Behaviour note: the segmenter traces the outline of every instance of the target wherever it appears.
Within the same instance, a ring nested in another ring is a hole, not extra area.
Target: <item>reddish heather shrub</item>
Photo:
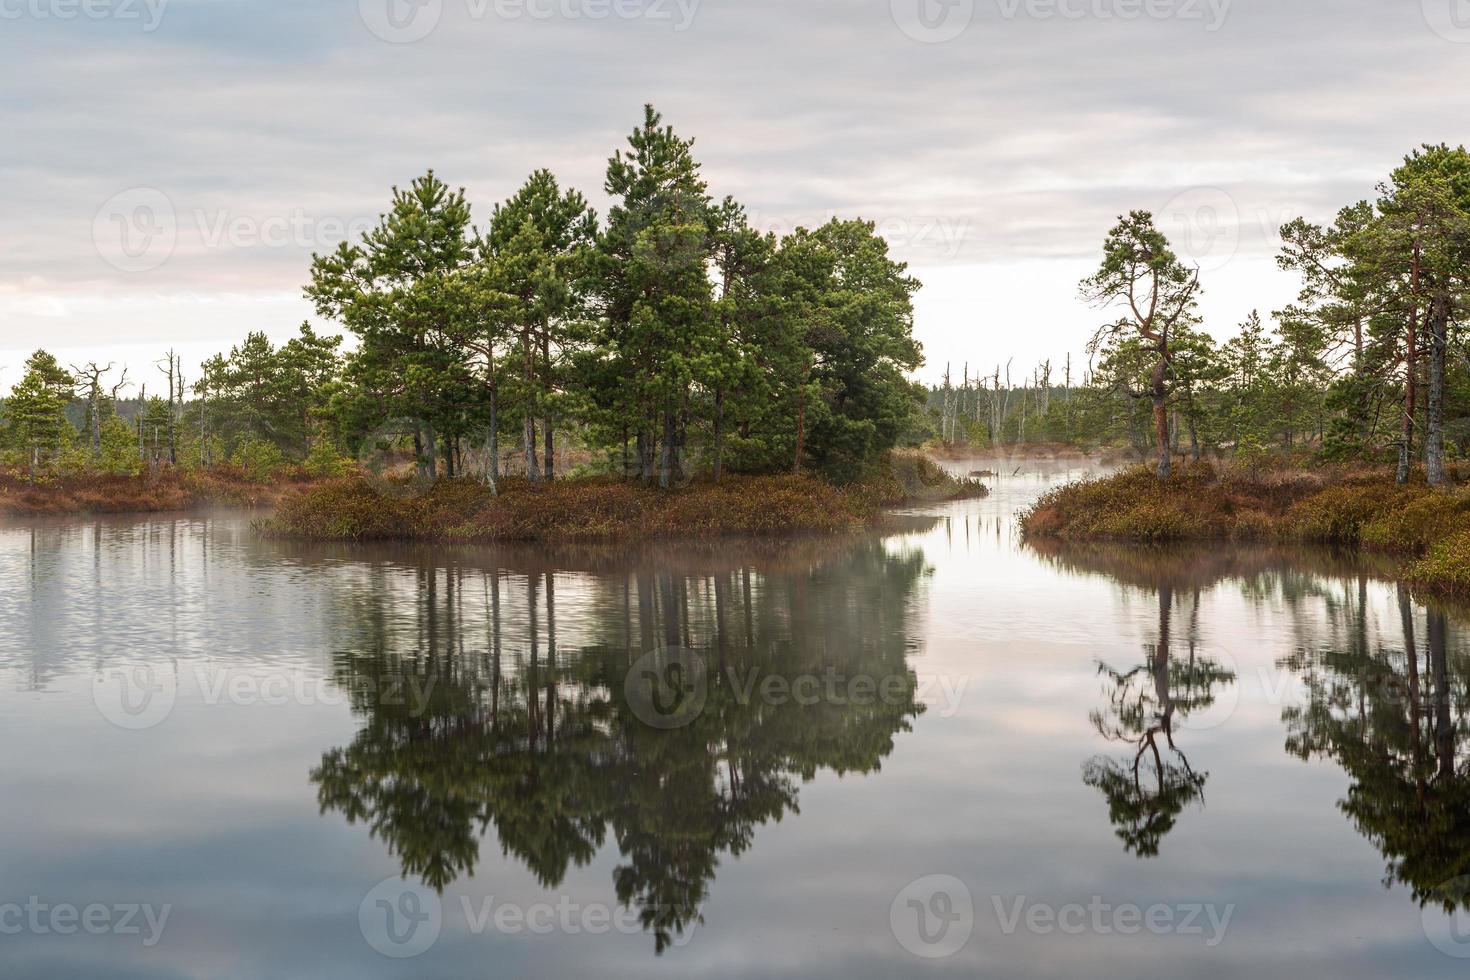
[[[253,479],[238,467],[225,466],[204,470],[165,468],[162,472],[137,475],[80,474],[54,478],[34,484],[15,474],[0,473],[0,514],[26,516],[174,511],[204,506],[269,506],[284,494],[309,484],[307,476],[298,470],[288,470],[267,481]]]
[[[469,480],[440,481],[431,487],[372,483],[361,478],[326,482],[285,498],[273,518],[258,525],[268,534],[311,539],[362,540],[378,538],[469,541],[540,540],[575,541],[632,537],[647,538],[732,534],[755,535],[838,531],[873,519],[883,505],[910,499],[950,499],[989,492],[977,482],[957,480],[921,456],[898,456],[875,467],[868,480],[842,488],[813,475],[728,476],[717,483],[702,481],[669,492],[611,479],[562,480],[548,484],[508,478],[500,483],[498,496],[485,485]]]
[[[1470,592],[1470,496],[1463,492],[1434,490],[1421,483],[1398,487],[1387,470],[1333,468],[1291,471],[1238,468],[1217,474],[1204,467],[1188,469],[1162,483],[1145,467],[1061,487],[1045,495],[1021,518],[1025,534],[1035,539],[1157,541],[1230,539],[1252,541],[1310,542],[1361,547],[1407,557],[1426,556],[1408,568],[1409,577],[1419,588]]]

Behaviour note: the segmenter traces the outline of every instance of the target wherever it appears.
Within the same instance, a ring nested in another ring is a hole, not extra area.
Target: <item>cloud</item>
[[[172,296],[258,297],[212,310],[194,336],[222,347],[254,328],[286,336],[310,308],[297,298],[270,323],[257,318],[278,296],[298,296],[311,253],[375,220],[390,189],[431,167],[469,192],[480,220],[533,168],[546,165],[601,206],[604,163],[651,100],[681,132],[693,136],[714,192],[734,194],[772,229],[836,214],[878,219],[899,255],[919,269],[976,268],[988,286],[922,306],[918,326],[932,360],[1007,356],[1013,334],[976,330],[977,310],[1025,310],[1045,288],[1049,304],[1073,302],[1074,264],[1091,257],[1117,213],[1220,193],[1229,206],[1204,212],[1235,222],[1231,261],[1260,262],[1271,254],[1273,226],[1298,213],[1320,219],[1366,195],[1402,154],[1423,141],[1457,141],[1470,101],[1468,48],[1432,28],[1420,3],[1235,0],[973,0],[973,15],[953,40],[929,44],[900,29],[905,0],[397,0],[338,0],[307,5],[276,0],[164,0],[154,31],[141,20],[42,17],[68,0],[0,0],[0,187],[0,287],[11,300],[0,312],[0,348],[95,344],[105,360],[118,332],[94,303],[68,303],[72,295],[144,303]],[[125,228],[140,212],[108,213],[109,202],[144,189],[163,195],[173,212],[168,254],[151,269],[121,270],[96,239]],[[433,29],[418,41],[397,44],[374,33],[391,1],[402,18],[433,13]],[[1054,317],[1034,337],[1059,359],[1083,341]],[[1057,275],[1008,288],[998,269],[1050,261]],[[17,309],[60,309],[42,336],[29,336],[37,321]],[[1223,319],[1265,302],[1243,294],[1229,298]],[[1173,13],[1124,19],[1132,8]],[[1213,276],[1221,285],[1255,276]]]

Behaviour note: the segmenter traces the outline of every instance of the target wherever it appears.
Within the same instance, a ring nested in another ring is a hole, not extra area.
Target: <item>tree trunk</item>
[[[1151,398],[1158,458],[1157,465],[1157,475],[1160,480],[1166,480],[1171,472],[1170,437],[1166,398],[1167,394],[1166,381],[1167,362],[1164,354],[1161,350],[1153,371]]]
[[[526,407],[523,417],[523,450],[527,479],[533,482],[537,482],[539,477],[539,465],[537,457],[535,422],[531,409]]]
[[[1434,696],[1434,727],[1439,779],[1447,781],[1452,779],[1457,768],[1455,756],[1456,736],[1455,725],[1452,715],[1451,695],[1447,657],[1447,616],[1443,610],[1431,608],[1427,611],[1429,668],[1433,676]]]
[[[719,481],[722,473],[723,455],[723,422],[725,395],[725,390],[721,387],[716,390],[715,401],[715,413],[713,435],[714,449],[713,472],[713,478],[715,482]]]
[[[657,440],[655,433],[657,417],[651,406],[645,403],[643,422],[637,437],[637,445],[640,482],[646,485],[653,484],[655,477],[655,455]]]
[[[1441,486],[1447,482],[1444,457],[1444,412],[1445,360],[1449,311],[1449,299],[1442,294],[1435,298],[1428,320],[1429,336],[1428,395],[1426,417],[1425,459],[1428,482],[1431,486]]]
[[[1407,482],[1413,453],[1415,420],[1417,405],[1417,333],[1419,309],[1416,302],[1410,312],[1407,328],[1404,359],[1405,369],[1405,389],[1399,460],[1396,475],[1396,482],[1401,485]],[[1414,296],[1418,295],[1420,278],[1419,273],[1419,247],[1416,242],[1411,283]]]
[[[431,421],[425,421],[424,425],[425,431],[425,442],[427,451],[424,455],[427,473],[427,478],[431,481],[437,481],[438,477],[437,456],[437,445],[438,441],[436,431]]]
[[[92,411],[92,451],[94,458],[100,458],[101,452],[100,421],[100,387],[94,387]]]
[[[663,425],[658,472],[659,488],[667,490],[670,485],[670,477],[674,447],[674,421],[672,412],[666,408],[663,414]]]
[[[687,407],[681,409],[675,420],[671,458],[672,481],[677,485],[683,485],[686,479],[686,472],[684,464],[688,425],[688,413]]]
[[[177,464],[175,418],[176,414],[175,399],[176,357],[171,348],[168,355],[169,367],[167,372],[169,387],[167,437],[168,441],[169,461],[171,466]]]
[[[535,418],[538,401],[535,361],[536,351],[531,328],[527,327],[523,332],[521,343],[523,364],[522,369],[526,401],[523,410],[523,443],[524,459],[527,479],[532,482],[537,482],[540,476],[536,445],[537,438]]]
[[[806,405],[803,397],[798,404],[796,438],[793,471],[796,474],[800,475],[804,450]]]
[[[544,479],[549,483],[554,480],[555,457],[552,414],[549,403],[545,406],[544,427]],[[552,389],[550,344],[549,340],[550,328],[548,324],[542,336],[543,380],[543,395],[549,395]]]
[[[489,420],[486,442],[486,450],[485,473],[492,495],[498,495],[499,469],[498,425],[498,416],[497,393],[493,386],[490,391]]]

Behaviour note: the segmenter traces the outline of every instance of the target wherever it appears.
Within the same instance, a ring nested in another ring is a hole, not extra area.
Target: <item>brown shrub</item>
[[[772,476],[764,477],[729,477],[718,483],[701,483],[668,492],[610,480],[563,481],[546,484],[507,479],[494,496],[486,486],[467,480],[441,481],[422,493],[396,496],[397,487],[355,479],[332,481],[286,498],[273,518],[259,525],[268,533],[279,536],[336,540],[392,539],[485,541],[530,540],[566,541],[686,535],[763,534],[839,530],[861,522],[873,514],[861,498],[811,476]]]
[[[237,467],[223,466],[206,470],[165,469],[161,472],[137,475],[79,474],[54,478],[33,484],[16,474],[0,473],[0,513],[15,516],[34,516],[68,514],[98,514],[175,511],[204,506],[238,506],[249,507],[269,505],[285,493],[308,484],[305,474],[293,471],[269,482],[252,479]]]
[[[1274,540],[1356,546],[1407,557],[1425,556],[1408,568],[1408,577],[1420,588],[1470,592],[1470,495],[1432,490],[1421,483],[1397,487],[1388,471],[1338,468],[1286,472],[1233,469],[1214,476],[1204,468],[1188,470],[1162,483],[1143,467],[1062,487],[1045,495],[1022,519],[1024,534],[1038,539],[1154,541],[1224,539],[1258,542]]]
[[[1428,552],[1423,558],[1409,564],[1405,570],[1405,578],[1417,588],[1443,595],[1470,596],[1470,529],[1462,529],[1430,545]]]

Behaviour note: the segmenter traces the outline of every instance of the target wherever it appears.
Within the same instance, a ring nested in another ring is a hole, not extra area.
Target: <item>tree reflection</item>
[[[558,887],[572,867],[589,863],[609,837],[621,856],[613,875],[617,900],[636,909],[659,950],[698,921],[721,856],[746,851],[758,826],[798,809],[798,787],[821,771],[872,773],[917,713],[917,679],[907,665],[916,590],[928,571],[920,553],[892,554],[877,540],[859,540],[826,559],[762,573],[740,563],[688,570],[648,562],[574,578],[573,637],[559,635],[558,577],[551,571],[469,573],[425,565],[411,594],[416,613],[403,622],[403,597],[385,586],[363,590],[349,614],[364,641],[335,659],[335,681],[350,693],[363,726],[350,744],[327,752],[312,774],[322,808],[363,824],[398,857],[404,872],[439,890],[476,868],[482,839],[493,829],[502,851],[526,865],[544,887]],[[684,727],[664,731],[641,722],[625,690],[628,671],[649,650],[690,649],[708,665],[704,708]],[[884,697],[763,698],[772,677],[790,687],[801,675],[885,678]]]
[[[1466,738],[1465,714],[1470,666],[1464,650],[1453,648],[1449,617],[1443,607],[1416,608],[1404,586],[1397,587],[1397,643],[1382,642],[1373,627],[1366,578],[1358,578],[1356,597],[1335,607],[1333,643],[1323,650],[1300,652],[1283,660],[1283,665],[1300,673],[1308,694],[1304,704],[1284,709],[1288,751],[1302,759],[1327,758],[1341,766],[1353,782],[1340,805],[1360,833],[1371,840],[1387,860],[1385,882],[1397,881],[1408,887],[1418,903],[1441,905],[1448,913],[1461,906],[1470,908],[1470,896],[1453,880],[1470,874],[1470,773],[1461,750]]]
[[[1208,773],[1195,771],[1175,740],[1176,722],[1213,704],[1217,687],[1234,682],[1235,675],[1198,651],[1199,592],[1193,592],[1184,653],[1177,652],[1173,637],[1175,606],[1173,586],[1166,584],[1157,587],[1158,619],[1156,643],[1145,644],[1143,662],[1123,672],[1101,663],[1098,672],[1106,679],[1108,706],[1090,715],[1095,729],[1108,741],[1128,744],[1132,758],[1099,755],[1084,765],[1084,782],[1102,791],[1108,803],[1109,817],[1126,849],[1140,857],[1157,856],[1162,841],[1187,806],[1202,799]]]
[[[1303,703],[1282,709],[1288,752],[1304,760],[1329,759],[1341,766],[1352,782],[1339,807],[1387,859],[1385,883],[1403,883],[1421,906],[1470,909],[1470,765],[1466,750],[1470,700],[1470,648],[1453,627],[1466,611],[1416,604],[1402,585],[1388,586],[1391,611],[1378,621],[1372,597],[1381,597],[1398,568],[1392,561],[1319,549],[1136,547],[1037,541],[1028,546],[1063,572],[1106,575],[1124,587],[1158,593],[1159,643],[1146,647],[1143,664],[1123,673],[1102,667],[1109,689],[1107,708],[1092,717],[1104,738],[1129,744],[1133,752],[1121,759],[1102,756],[1086,764],[1083,778],[1106,795],[1112,820],[1130,852],[1152,856],[1185,807],[1202,797],[1206,775],[1195,771],[1175,743],[1175,719],[1208,706],[1217,687],[1234,680],[1229,673],[1195,653],[1197,599],[1191,606],[1187,657],[1169,651],[1175,591],[1199,591],[1229,579],[1252,604],[1278,602],[1291,618],[1296,651],[1278,662],[1299,677],[1306,693]]]
[[[1203,802],[1208,773],[1194,769],[1177,738],[1181,726],[1190,716],[1211,708],[1220,692],[1236,681],[1235,673],[1201,651],[1199,620],[1201,594],[1226,579],[1257,582],[1279,565],[1279,554],[1266,549],[1206,549],[1172,546],[1124,546],[1102,543],[1081,544],[1044,541],[1028,541],[1028,547],[1063,573],[1101,575],[1116,583],[1124,596],[1140,591],[1157,603],[1154,641],[1143,643],[1143,660],[1121,671],[1104,662],[1097,666],[1104,683],[1106,705],[1090,715],[1093,726],[1106,741],[1128,746],[1125,755],[1099,754],[1083,764],[1083,782],[1101,792],[1108,803],[1109,819],[1128,852],[1143,858],[1158,856],[1162,842],[1187,807]],[[1187,595],[1188,616],[1182,639],[1175,636],[1180,594]]]

